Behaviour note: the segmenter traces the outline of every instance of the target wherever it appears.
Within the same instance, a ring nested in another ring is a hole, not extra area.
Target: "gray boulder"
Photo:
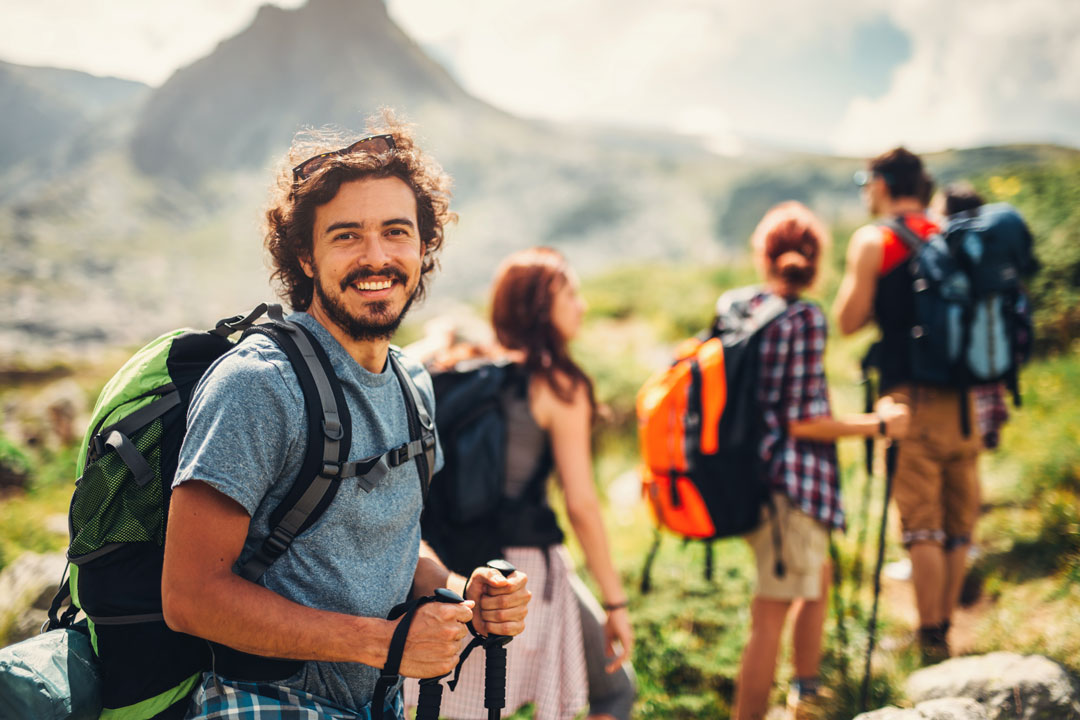
[[[852,720],[922,720],[914,709],[903,709],[892,706],[889,706],[858,715]]]
[[[942,698],[921,703],[910,709],[902,709],[894,707],[888,707],[859,715],[855,720],[989,720],[986,710],[977,702],[968,698]]]
[[[982,656],[956,658],[911,674],[906,685],[906,695],[919,707],[926,701],[941,698],[971,698],[985,707],[987,720],[1080,720],[1080,692],[1066,671],[1058,664],[1042,656],[1024,656],[1014,653],[998,652]]]
[[[67,562],[64,553],[41,554],[26,551],[0,573],[0,632],[6,631],[8,643],[24,639],[30,634],[35,634],[53,597]],[[28,614],[33,617],[27,620]]]

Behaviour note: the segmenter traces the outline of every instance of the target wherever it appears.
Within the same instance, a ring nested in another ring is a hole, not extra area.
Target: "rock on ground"
[[[908,679],[906,689],[907,697],[917,704],[931,699],[965,697],[978,701],[985,708],[987,720],[1080,720],[1080,691],[1062,666],[1042,656],[999,652],[986,655],[956,658],[914,673]]]
[[[902,709],[894,707],[888,707],[859,715],[855,720],[989,720],[985,709],[977,702],[969,698],[943,698],[923,702],[910,709]]]
[[[63,553],[41,554],[26,551],[0,573],[0,631],[8,627],[8,643],[24,639],[27,628],[31,628],[30,635],[36,632],[35,627],[40,627],[40,610],[47,610],[56,590],[67,561]],[[26,619],[28,615],[34,615],[30,620]],[[36,608],[38,613],[31,612]]]

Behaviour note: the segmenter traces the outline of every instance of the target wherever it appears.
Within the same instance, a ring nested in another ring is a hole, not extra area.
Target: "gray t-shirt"
[[[302,464],[307,445],[307,417],[301,388],[288,358],[270,338],[254,334],[220,358],[200,381],[193,396],[173,487],[192,479],[203,481],[241,504],[253,518],[240,560],[248,558],[269,534],[268,517],[288,492]],[[344,480],[332,504],[316,524],[296,537],[289,550],[267,570],[258,583],[304,606],[359,616],[384,618],[393,606],[407,599],[418,560],[422,498],[416,462],[411,461],[394,468],[371,492],[365,492],[353,478]],[[325,350],[342,385],[352,422],[351,461],[377,455],[409,441],[407,413],[401,387],[388,362],[382,374],[373,374],[356,363],[326,329],[304,312],[289,317],[311,331]],[[360,708],[370,701],[379,670],[361,664],[308,662],[299,673],[280,683],[327,699],[346,708]],[[430,378],[421,365],[402,356],[402,364],[415,381],[433,417],[434,397]],[[442,466],[442,450],[437,448],[436,469]]]

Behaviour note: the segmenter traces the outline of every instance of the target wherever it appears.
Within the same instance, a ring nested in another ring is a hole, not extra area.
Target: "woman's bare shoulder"
[[[562,371],[556,370],[553,380],[537,372],[530,379],[529,389],[530,397],[530,407],[537,422],[545,429],[549,429],[556,423],[568,420],[580,414],[588,415],[590,408],[588,389],[585,382]],[[553,386],[553,382],[558,385],[558,390]]]

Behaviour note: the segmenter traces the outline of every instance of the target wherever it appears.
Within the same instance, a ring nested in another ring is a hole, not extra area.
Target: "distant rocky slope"
[[[446,300],[482,301],[495,266],[507,253],[536,243],[557,246],[583,274],[618,263],[669,262],[716,263],[744,250],[749,233],[767,208],[784,199],[805,201],[834,227],[854,224],[865,217],[850,176],[861,160],[756,148],[739,158],[713,155],[692,138],[668,134],[549,124],[511,116],[472,97],[389,18],[381,0],[312,0],[294,11],[264,6],[248,27],[156,88],[60,71],[0,65],[0,110],[12,102],[18,109],[0,116],[0,193],[0,365],[39,364],[58,353],[76,357],[109,345],[137,345],[174,326],[202,326],[272,298],[262,255],[260,222],[269,184],[296,131],[333,123],[356,131],[379,106],[392,106],[416,124],[422,142],[455,178],[454,203],[461,222],[450,230],[439,274],[422,312],[435,313]],[[941,153],[928,158],[934,173],[946,180],[1015,163],[1046,163],[1079,151],[1050,146],[1008,146]]]
[[[114,78],[102,78],[72,70],[26,67],[0,61],[0,171],[8,169],[29,158],[49,152],[90,124],[120,107],[128,106],[146,94],[150,88],[140,83]]]

